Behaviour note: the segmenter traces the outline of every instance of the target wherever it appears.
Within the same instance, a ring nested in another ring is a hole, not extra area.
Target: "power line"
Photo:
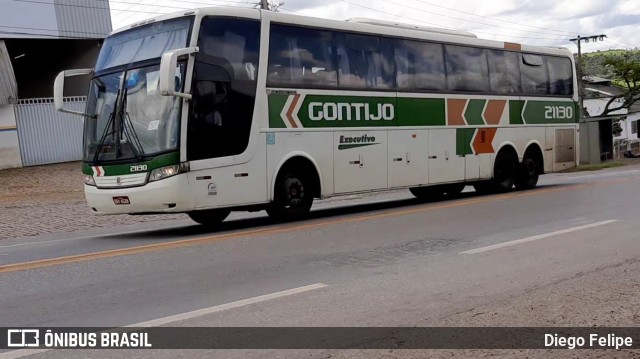
[[[492,20],[516,25],[526,27],[539,29],[544,30],[551,31],[568,34],[577,34],[570,31],[561,30],[557,30],[550,28],[540,27],[531,25],[527,25],[511,21],[501,19],[487,16],[479,15],[472,13],[443,6],[422,0],[413,0],[415,1],[437,7],[452,11],[466,14],[478,17]]]
[[[533,31],[513,28],[501,26],[473,20],[461,18],[453,16],[433,12],[419,8],[388,0],[381,0],[398,6],[399,6],[418,11],[430,14],[462,21],[488,26],[500,28],[510,30],[514,30],[522,32],[552,36],[559,37],[565,37],[562,35],[556,34],[544,33],[537,31]]]
[[[134,16],[140,14],[134,10],[127,14],[126,15],[123,19],[120,19],[120,21],[124,21],[124,20],[132,18]],[[131,5],[127,8],[128,9],[123,11],[128,11],[137,5]],[[151,5],[144,4],[144,8],[146,9],[146,8]],[[156,5],[159,0],[156,0],[152,3]],[[158,10],[155,10],[155,12],[156,14]],[[141,3],[140,5],[142,5]]]
[[[286,8],[283,6],[281,7],[280,8],[291,13],[296,14],[303,16],[308,16],[304,14],[290,9]]]
[[[407,19],[425,24],[432,26],[442,27],[443,26],[426,22],[422,20],[405,16],[393,14],[388,12],[369,7],[356,3],[346,0],[340,0],[343,2],[360,7],[395,17]],[[479,34],[489,35],[493,36],[514,38],[525,39],[549,40],[553,40],[557,41],[563,39],[557,38],[535,37],[518,36],[498,34],[482,32],[473,30],[473,32]],[[468,31],[470,30],[458,29],[453,30]]]
[[[625,42],[621,41],[614,38],[608,38],[610,39],[620,44],[621,44],[625,45],[630,46],[635,49],[635,48],[639,48],[637,47],[639,46],[635,45]]]

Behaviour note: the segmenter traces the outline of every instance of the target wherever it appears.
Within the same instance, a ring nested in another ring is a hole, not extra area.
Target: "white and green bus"
[[[282,218],[302,216],[308,212],[314,199],[365,192],[407,188],[417,197],[453,196],[470,184],[483,193],[534,188],[541,174],[576,166],[578,99],[574,60],[568,49],[532,46],[479,39],[469,33],[358,19],[343,22],[248,9],[208,8],[155,18],[114,32],[104,41],[95,69],[65,71],[59,75],[54,86],[57,109],[64,110],[63,85],[67,76],[91,75],[91,83],[84,115],[84,176],[87,205],[98,214],[186,213],[197,222],[210,225],[224,220],[231,210],[267,210],[270,215]]]

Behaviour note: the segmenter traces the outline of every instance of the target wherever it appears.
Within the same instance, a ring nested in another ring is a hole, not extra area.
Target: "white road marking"
[[[196,318],[223,311],[237,308],[274,299],[285,297],[327,287],[329,286],[320,282],[316,284],[310,285],[272,293],[251,298],[240,300],[211,307],[156,319],[129,325],[121,328],[133,328],[156,327],[182,321]],[[3,353],[0,353],[0,359],[16,359],[25,357],[50,351],[55,349],[22,349]]]
[[[126,327],[155,327],[199,317],[226,310],[233,309],[257,303],[310,291],[327,287],[329,286],[325,284],[319,283],[316,284],[300,287],[250,298],[211,307],[171,316],[134,324],[125,326]]]
[[[579,231],[601,226],[607,225],[618,221],[619,220],[608,220],[560,230],[544,234],[537,235],[521,239],[510,241],[488,246],[466,251],[459,253],[462,254],[475,254],[516,245],[530,242],[551,237],[560,235]]]

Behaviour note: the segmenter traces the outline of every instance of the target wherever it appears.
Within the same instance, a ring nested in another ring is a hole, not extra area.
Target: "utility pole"
[[[583,97],[584,99],[584,86],[582,66],[582,59],[581,44],[583,40],[586,44],[591,40],[592,42],[603,41],[606,36],[607,35],[602,34],[598,35],[594,35],[582,37],[579,35],[575,38],[568,40],[577,43],[578,52],[577,61],[577,68],[579,99],[580,114],[580,118],[582,118],[585,111],[584,108]]]

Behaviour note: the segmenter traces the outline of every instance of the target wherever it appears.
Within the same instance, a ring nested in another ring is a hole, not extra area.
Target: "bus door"
[[[192,98],[187,128],[187,158],[191,163],[190,179],[199,208],[234,204],[238,205],[265,201],[267,192],[264,176],[266,169],[266,160],[261,162],[242,160],[242,156],[248,148],[252,133],[252,121],[254,113],[257,84],[260,24],[257,20],[208,17],[202,20],[198,43],[200,50],[195,59],[192,82]]]

